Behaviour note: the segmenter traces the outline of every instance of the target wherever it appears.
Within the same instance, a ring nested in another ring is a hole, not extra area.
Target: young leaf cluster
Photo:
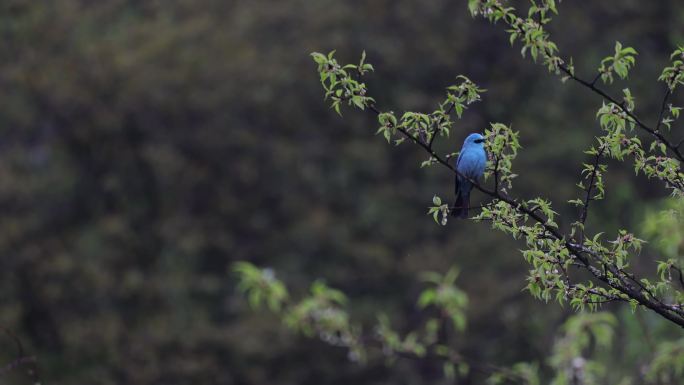
[[[433,203],[435,205],[428,208],[428,214],[432,216],[434,220],[437,224],[446,225],[448,220],[448,217],[450,213],[450,209],[448,204],[442,202],[441,198],[437,196],[433,196]]]
[[[662,72],[658,79],[658,80],[666,83],[670,91],[673,92],[678,85],[684,85],[684,46],[680,46],[670,56],[671,63]]]
[[[442,360],[445,377],[467,376],[471,365],[478,365],[490,374],[502,370],[504,379],[512,376],[509,370],[491,365],[480,365],[466,358],[449,346],[440,334],[452,325],[453,330],[460,333],[465,331],[466,323],[467,295],[455,285],[459,270],[454,266],[444,275],[434,272],[426,272],[421,275],[426,285],[415,304],[424,314],[424,321],[418,327],[403,334],[393,328],[389,318],[380,312],[377,317],[377,323],[366,328],[352,321],[347,307],[348,299],[341,291],[331,288],[321,281],[314,281],[308,294],[296,301],[267,288],[275,286],[286,292],[285,285],[275,277],[272,271],[259,268],[248,262],[237,262],[232,269],[238,275],[238,287],[253,306],[277,302],[280,306],[267,306],[270,310],[277,314],[289,329],[309,337],[317,337],[329,344],[348,349],[350,361],[365,362],[372,351],[378,350],[387,362],[391,363],[400,358],[419,360],[426,359]],[[259,301],[254,303],[253,297],[255,292],[259,292]],[[372,330],[371,334],[364,334],[364,330]],[[265,283],[263,275],[267,275]]]
[[[587,384],[600,384],[607,368],[599,362],[591,359],[592,351],[600,349],[607,350],[611,348],[617,321],[611,313],[600,312],[602,313],[581,313],[567,320],[561,328],[563,333],[554,345],[552,354],[550,358],[550,364],[555,370],[556,375],[550,385],[569,385],[578,383]]]
[[[310,291],[297,301],[287,298],[279,308],[271,308],[284,322],[289,329],[309,337],[319,337],[323,342],[348,350],[349,360],[362,363],[370,359],[382,358],[389,365],[395,364],[399,359],[441,363],[444,378],[451,381],[469,380],[473,370],[485,374],[489,385],[519,384],[530,385],[542,385],[543,373],[551,373],[551,385],[570,385],[580,383],[587,385],[601,385],[613,378],[604,359],[605,353],[615,348],[613,342],[618,322],[614,315],[605,312],[591,313],[581,312],[568,318],[558,330],[548,358],[541,362],[519,362],[507,368],[471,359],[455,350],[453,341],[444,338],[444,329],[450,325],[458,333],[465,333],[468,296],[455,285],[459,272],[458,268],[453,267],[443,274],[432,272],[421,273],[422,280],[427,284],[415,304],[424,313],[424,320],[405,332],[396,330],[387,314],[379,313],[375,324],[368,328],[372,333],[364,334],[362,326],[351,322],[346,295],[318,280],[312,284]],[[639,372],[644,385],[673,384],[684,375],[684,338],[658,344]],[[239,287],[256,283],[264,271],[247,262],[239,262],[234,267]],[[285,288],[283,283],[274,278],[273,272],[266,272],[269,282]],[[587,287],[571,287],[570,290],[593,292],[599,288]],[[270,303],[268,296],[277,295],[272,291],[264,291],[264,303]],[[624,377],[620,383],[634,383],[630,377]],[[251,291],[241,290],[250,302]]]
[[[502,21],[508,25],[509,40],[511,44],[520,41],[522,45],[521,52],[523,58],[528,52],[535,62],[541,62],[549,71],[557,74],[560,73],[560,66],[565,62],[557,55],[558,49],[556,44],[550,40],[548,32],[542,27],[551,20],[550,15],[557,14],[556,4],[554,0],[532,1],[526,18],[516,16],[514,7],[505,7],[502,0],[469,0],[469,9],[473,16],[481,15],[491,22]]]
[[[512,180],[518,176],[512,172],[513,161],[516,157],[521,146],[519,142],[519,133],[513,130],[507,125],[500,123],[491,123],[489,128],[485,130],[485,149],[490,158],[489,166],[486,170],[484,175],[485,179],[493,176],[496,190],[502,188],[504,192],[512,188]]]
[[[268,268],[260,269],[248,262],[238,262],[233,267],[235,272],[239,275],[240,279],[237,288],[246,295],[249,300],[250,305],[255,309],[265,305],[272,311],[279,311],[283,305],[289,298],[288,292],[286,288],[275,276],[274,271]]]
[[[626,79],[628,76],[629,70],[634,66],[636,61],[635,57],[637,53],[635,49],[631,47],[623,47],[620,42],[615,42],[614,56],[609,56],[603,59],[598,70],[600,74],[601,80],[608,85],[614,81],[614,73],[622,79]]]
[[[341,66],[334,57],[335,51],[331,51],[328,55],[316,52],[311,54],[312,58],[318,65],[318,70],[320,77],[320,81],[326,92],[324,97],[331,100],[331,107],[339,114],[341,114],[340,107],[341,103],[345,102],[349,105],[354,106],[363,110],[375,101],[370,97],[366,96],[367,90],[366,85],[353,77],[351,73],[356,73],[361,76],[370,71],[373,71],[373,66],[365,62],[365,50],[358,64],[348,64]]]
[[[455,329],[459,331],[464,331],[466,324],[466,317],[465,313],[468,302],[467,294],[454,285],[459,273],[459,269],[454,266],[443,275],[433,272],[427,272],[422,275],[423,281],[431,285],[422,292],[417,303],[420,308],[425,308],[429,306],[433,306],[437,308],[452,321]]]
[[[684,376],[684,339],[664,342],[658,345],[654,358],[647,368],[645,378],[647,381],[658,384],[674,384],[679,382]]]

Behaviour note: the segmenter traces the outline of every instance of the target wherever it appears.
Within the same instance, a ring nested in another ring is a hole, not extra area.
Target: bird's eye
[[[477,143],[481,143],[485,142],[485,139],[477,139],[473,142]]]

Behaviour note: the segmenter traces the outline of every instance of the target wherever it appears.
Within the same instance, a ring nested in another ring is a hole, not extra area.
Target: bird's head
[[[482,147],[484,144],[485,140],[484,136],[478,133],[472,133],[465,139],[464,143],[464,147],[467,146],[475,146]]]

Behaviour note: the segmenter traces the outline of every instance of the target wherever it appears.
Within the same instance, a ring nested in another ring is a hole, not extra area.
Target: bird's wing
[[[458,173],[456,173],[455,176],[455,195],[459,195],[460,179]],[[460,152],[456,162],[456,170],[458,170],[459,165],[464,151],[462,149],[461,152]]]
[[[454,189],[455,195],[457,195],[459,194],[459,189],[460,185],[459,176],[457,175],[456,174],[454,179],[455,181],[455,191]]]
[[[458,153],[458,159],[456,159],[456,169],[460,174],[465,175],[467,174],[460,168],[461,164],[461,160],[465,158],[464,154],[466,153],[466,149],[465,148],[461,148],[461,152]],[[462,176],[457,173],[454,179],[456,181],[454,190],[457,196],[461,186],[461,177]]]

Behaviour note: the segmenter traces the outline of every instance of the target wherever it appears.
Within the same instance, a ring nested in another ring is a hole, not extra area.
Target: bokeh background
[[[55,0],[3,0],[0,11],[0,324],[16,333],[37,360],[41,381],[47,384],[426,384],[439,382],[440,366],[403,361],[388,369],[380,359],[362,366],[348,362],[345,351],[289,332],[269,312],[252,312],[236,289],[230,265],[241,259],[273,268],[297,296],[317,277],[349,294],[357,320],[372,321],[377,310],[388,312],[398,329],[411,327],[422,270],[445,270],[455,263],[465,272],[457,282],[470,296],[468,332],[451,342],[472,357],[501,365],[545,359],[557,328],[572,311],[533,300],[523,289],[526,267],[515,242],[485,225],[461,220],[439,228],[425,213],[433,195],[451,196],[452,176],[439,168],[419,169],[424,153],[412,146],[391,147],[374,135],[376,123],[373,115],[346,109],[342,119],[327,107],[309,52],[336,49],[341,60],[354,62],[365,48],[376,70],[367,83],[381,109],[432,111],[459,73],[488,89],[483,102],[472,106],[438,150],[454,152],[468,133],[483,130],[492,121],[504,122],[520,132],[523,149],[514,168],[519,174],[513,195],[552,198],[565,226],[578,214],[564,202],[579,195],[576,181],[588,147],[599,130],[594,116],[602,100],[573,84],[567,84],[520,56],[519,47],[511,47],[502,28],[469,16],[465,0],[201,0]],[[630,82],[640,116],[655,122],[664,85],[655,81],[674,47],[684,41],[684,5],[680,0],[565,1],[559,5],[561,15],[549,28],[563,55],[573,57],[579,75],[591,78],[603,57],[612,53],[615,39],[640,51]],[[668,191],[622,165],[610,163],[606,200],[597,204],[589,219],[591,230],[637,229],[645,211],[656,209]],[[8,363],[14,355],[12,340],[0,339],[0,357]],[[644,313],[642,321],[665,333],[671,327]],[[20,369],[1,380],[19,384],[28,383]],[[635,268],[654,272],[652,259],[645,257]],[[643,338],[627,324],[621,338]],[[627,83],[617,82],[608,88],[618,93]],[[627,364],[617,359],[615,369],[633,370]]]

